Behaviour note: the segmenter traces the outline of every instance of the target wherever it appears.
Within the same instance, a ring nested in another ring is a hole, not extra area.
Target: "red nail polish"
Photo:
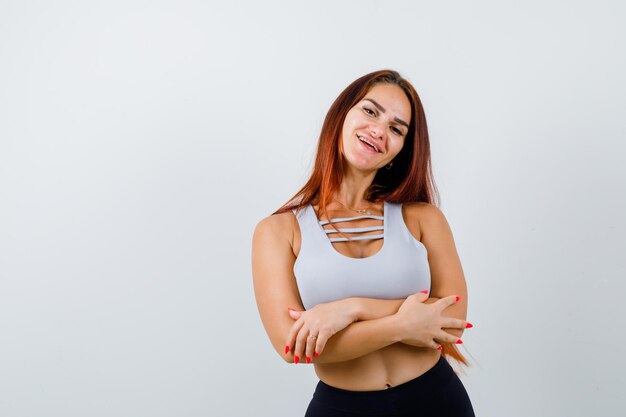
[[[285,348],[285,354],[286,354],[288,353],[290,349],[289,345],[286,345]]]
[[[442,346],[438,346],[437,348],[438,350],[442,350]]]
[[[306,358],[306,362],[307,364],[311,362],[311,358],[307,356]]]
[[[319,355],[316,351],[314,354],[314,357],[318,357]]]
[[[457,294],[456,299],[457,303],[460,299],[460,298]]]
[[[422,290],[421,293],[428,294],[428,290]]]
[[[295,356],[294,359],[294,363],[297,364],[299,363],[299,356]]]
[[[466,328],[472,328],[473,326],[474,325],[469,322],[467,322]]]
[[[462,344],[463,343],[461,339],[458,339],[456,342],[456,344]]]

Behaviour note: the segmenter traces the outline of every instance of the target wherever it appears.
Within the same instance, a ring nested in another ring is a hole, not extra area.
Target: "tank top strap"
[[[387,229],[389,241],[395,240],[402,236],[402,227],[403,223],[402,210],[402,204],[393,203],[387,202],[386,207],[388,211],[387,220]],[[392,244],[388,242],[390,245]]]
[[[324,235],[322,228],[319,224],[313,208],[310,204],[300,207],[300,209],[297,213],[295,208],[292,211],[296,217],[300,228],[301,239],[302,243],[307,242],[307,244],[322,245],[326,242],[321,238],[328,239]]]
[[[406,225],[402,213],[403,203],[388,203],[389,212],[388,221],[388,226],[389,236],[395,243],[408,242],[414,243],[415,239]]]

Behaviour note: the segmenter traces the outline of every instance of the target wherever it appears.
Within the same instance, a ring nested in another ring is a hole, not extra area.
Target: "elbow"
[[[287,363],[294,363],[294,356],[292,351],[291,350],[287,351],[285,345],[281,345],[277,343],[273,343],[273,345],[274,349],[279,356]]]
[[[293,353],[291,351],[287,353],[286,354],[284,350],[282,352],[278,352],[282,359],[287,363],[292,364],[295,362]]]

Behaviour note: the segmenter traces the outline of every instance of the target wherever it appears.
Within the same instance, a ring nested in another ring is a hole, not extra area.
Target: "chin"
[[[364,164],[357,164],[348,162],[348,166],[353,169],[367,172],[376,171],[380,168],[375,166]]]

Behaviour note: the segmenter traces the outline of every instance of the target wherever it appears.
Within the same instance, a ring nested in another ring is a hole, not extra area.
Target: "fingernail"
[[[421,293],[428,294],[428,290],[422,290]]]
[[[469,322],[467,322],[466,328],[472,328],[473,326],[473,324]]]
[[[307,356],[306,358],[306,362],[307,364],[311,362],[311,358]]]
[[[460,299],[460,296],[457,295],[456,298],[457,303]]]
[[[288,310],[292,311],[296,311],[294,309],[289,307]]]
[[[314,354],[314,357],[318,357],[319,355],[316,351]]]
[[[294,363],[297,364],[299,363],[299,356],[295,356],[294,359]]]
[[[285,354],[286,354],[288,353],[290,349],[289,345],[286,345],[285,348]]]
[[[442,346],[438,346],[437,348],[438,350],[442,350]]]
[[[462,344],[463,343],[461,339],[458,339],[456,342],[456,344]]]

